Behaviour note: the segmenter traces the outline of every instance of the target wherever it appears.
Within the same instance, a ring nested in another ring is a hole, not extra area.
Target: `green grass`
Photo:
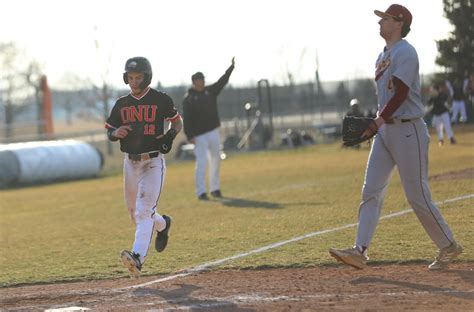
[[[242,154],[232,154],[221,164],[223,194],[231,199],[225,202],[201,202],[194,199],[194,162],[169,162],[164,192],[160,201],[159,212],[172,215],[174,219],[169,246],[164,253],[156,254],[152,245],[143,270],[144,275],[165,274],[251,250],[276,242],[313,232],[356,222],[358,205],[368,150],[342,150],[339,143],[290,150],[284,150]],[[118,174],[95,179],[13,189],[0,191],[0,286],[23,284],[124,277],[129,276],[118,260],[119,250],[131,247],[135,229],[129,221],[122,194],[122,175]],[[435,254],[436,248],[427,236],[413,213],[380,221],[371,248],[370,257],[377,262],[428,262]],[[310,238],[224,264],[224,268],[295,267],[321,265],[335,263],[327,254],[328,247],[349,247],[353,242],[356,229],[351,228]],[[456,131],[459,145],[440,148],[433,144],[430,151],[430,176],[474,167],[474,132],[471,127]],[[459,261],[474,261],[474,199],[468,199],[440,206],[457,239],[466,247]],[[474,182],[472,178],[459,180],[434,180],[430,182],[434,200],[437,201],[473,193]],[[394,174],[382,213],[387,214],[408,208],[398,175]]]

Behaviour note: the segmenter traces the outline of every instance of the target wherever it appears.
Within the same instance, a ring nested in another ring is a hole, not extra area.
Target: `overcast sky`
[[[235,56],[236,68],[229,82],[235,86],[248,86],[263,78],[269,79],[271,84],[287,82],[285,72],[291,72],[296,81],[308,81],[313,79],[318,60],[321,80],[349,79],[373,76],[375,59],[385,44],[379,33],[378,17],[373,14],[374,9],[385,11],[392,2],[379,0],[268,0],[176,0],[166,1],[152,0],[132,1],[118,0],[110,1],[88,0],[16,0],[2,2],[0,29],[2,42],[13,41],[30,57],[37,59],[41,63],[53,89],[67,87],[65,76],[68,72],[83,78],[88,78],[96,81],[106,72],[109,83],[115,86],[123,86],[122,73],[126,59],[133,56],[145,56],[151,61],[153,68],[153,86],[159,81],[165,86],[189,84],[191,74],[197,71],[203,71],[209,83],[220,77],[230,64],[231,58]],[[452,27],[443,15],[442,0],[407,0],[399,3],[405,5],[413,14],[412,30],[407,38],[418,50],[422,73],[430,73],[440,69],[434,63],[437,52],[435,40],[446,38]],[[94,42],[99,42],[98,50]]]

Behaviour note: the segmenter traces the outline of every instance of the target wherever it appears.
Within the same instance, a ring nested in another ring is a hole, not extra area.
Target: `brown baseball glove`
[[[373,118],[367,117],[359,117],[347,116],[343,119],[342,134],[343,145],[348,147],[356,145],[360,143],[371,139],[377,132],[378,128]],[[369,129],[371,134],[368,136],[362,136],[366,129]]]

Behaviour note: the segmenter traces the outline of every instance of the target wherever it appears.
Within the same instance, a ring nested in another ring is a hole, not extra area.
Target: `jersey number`
[[[144,131],[144,135],[155,135],[155,125],[153,124],[145,124]]]

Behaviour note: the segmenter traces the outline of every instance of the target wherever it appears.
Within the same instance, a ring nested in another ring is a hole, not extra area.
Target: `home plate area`
[[[191,310],[214,311],[274,311],[307,310],[329,311],[334,309],[353,310],[402,310],[406,309],[440,311],[474,311],[474,266],[472,262],[453,263],[449,270],[441,272],[428,272],[426,263],[372,265],[368,270],[357,270],[342,265],[318,266],[307,268],[277,268],[258,270],[225,270],[205,271],[158,282],[156,276],[142,277],[138,280],[120,279],[58,284],[25,286],[0,289],[0,300],[2,311],[85,311],[89,309],[95,311],[170,311]]]

